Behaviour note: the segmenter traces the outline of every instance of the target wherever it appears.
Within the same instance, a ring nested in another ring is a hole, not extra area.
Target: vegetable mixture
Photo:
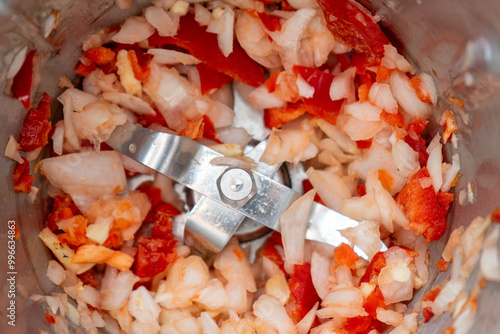
[[[17,162],[13,176],[14,190],[38,197],[30,170],[31,161],[48,180],[53,206],[39,237],[55,256],[48,264],[47,277],[64,292],[30,298],[47,304],[46,318],[57,333],[69,333],[71,326],[79,326],[87,333],[96,333],[100,327],[107,333],[377,333],[416,333],[419,324],[450,310],[455,316],[449,330],[469,330],[474,315],[476,290],[464,293],[465,281],[479,260],[484,278],[499,279],[497,244],[500,231],[497,223],[482,243],[485,230],[498,216],[475,219],[469,227],[453,231],[437,267],[452,270],[451,279],[425,294],[423,300],[408,307],[415,290],[423,287],[429,279],[428,243],[439,240],[446,231],[448,211],[453,200],[451,191],[460,176],[459,156],[453,155],[451,163],[443,162],[442,146],[456,144],[457,125],[451,110],[435,121],[444,128],[431,138],[427,126],[436,109],[438,92],[431,75],[417,72],[382,32],[376,16],[352,0],[239,0],[207,1],[157,0],[140,15],[128,18],[121,24],[87,36],[73,83],[63,76],[58,85],[66,89],[57,99],[62,106],[64,119],[54,124],[49,121],[51,96],[44,94],[34,108],[29,98],[36,79],[37,50],[20,52],[21,61],[11,81],[11,92],[29,112],[18,139],[11,136],[5,154]],[[286,162],[305,166],[304,195],[281,219],[283,233],[272,233],[251,264],[248,259],[248,250],[232,239],[211,265],[206,263],[173,235],[173,226],[186,209],[171,180],[110,149],[105,143],[115,128],[128,120],[153,130],[189,137],[235,160],[240,158],[252,136],[244,128],[232,126],[237,110],[233,110],[233,87],[251,106],[262,112],[263,123],[271,132],[261,161],[271,164]],[[361,222],[359,226],[341,231],[350,243],[336,247],[304,240],[305,218],[300,212],[308,212],[313,200]],[[127,179],[142,174],[152,179],[133,190],[127,187]],[[358,244],[370,256],[368,261],[359,257],[351,248]],[[52,157],[38,161],[39,151],[48,144]],[[389,249],[378,253],[381,239]],[[127,1],[118,1],[116,5],[127,6]]]

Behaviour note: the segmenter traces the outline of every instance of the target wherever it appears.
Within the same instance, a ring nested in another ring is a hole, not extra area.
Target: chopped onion
[[[92,197],[97,197],[122,191],[127,188],[125,175],[122,163],[118,153],[111,151],[103,151],[99,152],[91,152],[77,153],[45,159],[40,162],[40,170],[48,179],[51,184],[70,194],[91,196]]]
[[[228,299],[228,307],[229,313],[236,312],[242,314],[246,312],[248,307],[248,300],[247,291],[245,287],[242,283],[235,281],[231,281],[226,284],[225,288]]]
[[[444,286],[436,297],[432,306],[432,311],[436,317],[438,317],[448,310],[450,310],[451,304],[465,287],[465,279],[458,277],[449,280]]]
[[[140,286],[130,294],[128,302],[128,309],[131,315],[139,321],[146,323],[151,323],[156,321],[160,313],[160,308],[155,302],[152,297],[150,293],[144,286]]]
[[[500,225],[494,224],[490,232],[486,236],[484,240],[483,246],[483,250],[481,255],[480,264],[480,269],[483,276],[487,279],[491,281],[500,282],[500,264],[498,244],[499,239],[500,235]]]
[[[91,240],[101,245],[106,241],[109,235],[109,232],[113,224],[113,217],[97,217],[95,223],[87,226],[86,236]]]
[[[406,177],[409,177],[417,171],[420,167],[419,162],[419,154],[410,147],[404,140],[398,139],[394,144],[392,148],[392,156],[395,164],[400,173]]]
[[[195,3],[194,5],[195,19],[200,25],[204,26],[208,26],[213,19],[212,13],[204,6],[198,3]]]
[[[340,100],[345,98],[347,101],[347,103],[352,103],[356,100],[354,84],[354,78],[356,74],[356,67],[352,66],[343,72],[335,76],[331,84],[329,92],[330,97],[332,101]]]
[[[262,85],[257,88],[250,93],[249,98],[249,103],[255,108],[260,109],[264,109],[277,108],[286,106],[286,102],[278,98],[273,94],[268,92],[267,88]]]
[[[410,84],[410,79],[403,73],[397,70],[390,75],[389,80],[390,85],[393,95],[408,116],[412,118],[418,118],[427,119],[431,115],[432,111],[431,105],[423,102],[418,98],[417,94]]]
[[[367,101],[360,103],[361,102],[356,102],[346,105],[345,105],[344,109],[346,113],[360,120],[365,121],[380,121],[380,116],[382,109],[376,106],[371,104]]]
[[[140,279],[130,271],[120,271],[110,266],[107,265],[105,273],[101,282],[101,289],[102,303],[101,308],[105,310],[118,310],[124,306],[127,301],[135,283]]]
[[[296,82],[298,90],[299,95],[304,98],[311,98],[313,97],[315,92],[315,88],[310,85],[303,79],[301,75],[297,75],[297,80]]]
[[[284,307],[276,297],[263,294],[253,305],[253,311],[256,316],[261,319],[268,324],[273,328],[277,330],[279,334],[291,334],[296,333],[296,329],[294,324],[292,320],[288,315]]]
[[[143,41],[149,37],[155,32],[155,28],[143,17],[132,16],[126,19],[124,23],[121,27],[118,33],[111,38],[115,42],[125,44],[132,44]]]
[[[147,8],[144,12],[144,16],[149,23],[157,30],[160,36],[172,36],[176,34],[179,26],[179,16],[167,13],[161,8],[152,6]]]
[[[46,275],[49,280],[56,285],[60,285],[65,279],[66,277],[66,273],[63,267],[57,262],[53,260],[50,260],[48,266],[47,270]]]
[[[288,286],[288,283],[283,272],[280,269],[275,275],[268,279],[265,285],[265,294],[276,297],[284,306],[288,302],[290,295],[290,290]]]
[[[369,261],[380,249],[381,244],[380,241],[380,237],[379,222],[372,220],[367,220],[362,222],[358,225],[354,227],[345,229],[339,232],[353,245],[355,245],[365,252]]]
[[[371,104],[375,105],[389,113],[394,114],[398,114],[398,105],[396,100],[392,94],[389,84],[376,82],[370,87],[368,98]]]
[[[21,164],[25,163],[17,148],[18,144],[14,137],[11,135],[9,138],[5,151],[5,156],[10,159],[16,161],[20,164]]]
[[[52,134],[53,148],[54,152],[58,155],[62,155],[63,153],[63,146],[64,134],[65,130],[64,121],[60,120],[62,121],[57,122],[54,128],[55,128],[53,135]]]
[[[315,169],[311,167],[307,171],[306,173],[314,189],[316,189],[320,197],[328,207],[336,211],[340,211],[343,201],[353,196],[341,177],[329,172]]]
[[[290,264],[303,264],[304,258],[304,237],[310,210],[317,192],[313,189],[295,201],[280,217],[280,227],[282,235],[283,245],[285,256],[285,260]]]
[[[383,308],[379,307],[376,310],[377,320],[378,320],[392,326],[396,327],[402,324],[403,320],[403,315],[397,312],[391,310],[387,310]]]
[[[313,284],[318,295],[323,300],[329,292],[329,282],[328,278],[330,274],[331,259],[317,252],[313,252],[311,258],[311,276]]]
[[[207,282],[206,286],[199,294],[199,296],[194,299],[196,302],[204,306],[207,310],[212,311],[218,311],[222,310],[227,307],[228,303],[228,296],[225,289],[220,280],[214,278]]]
[[[437,88],[432,77],[428,74],[424,72],[418,76],[427,89],[429,93],[430,100],[433,105],[436,105],[438,96]]]
[[[452,182],[454,181],[457,175],[460,170],[460,161],[459,156],[456,152],[452,157],[452,165],[447,168],[442,177],[442,183],[441,190],[442,192],[446,192],[450,190]]]
[[[438,143],[432,151],[430,152],[427,163],[427,168],[432,179],[432,184],[434,189],[436,193],[440,190],[443,182],[442,175],[442,145]]]
[[[154,57],[154,61],[159,64],[168,65],[176,64],[180,63],[186,65],[192,65],[200,63],[201,61],[195,57],[191,55],[186,53],[173,50],[161,49],[149,49],[147,54],[152,54]]]
[[[146,102],[140,98],[129,94],[123,93],[105,93],[102,95],[104,99],[117,104],[123,107],[131,110],[138,114],[143,115],[156,115],[154,109]]]
[[[321,304],[324,307],[316,312],[316,313],[319,318],[341,317],[350,317],[364,316],[368,315],[363,307],[363,296],[360,290],[354,287],[346,287],[330,292],[323,300]]]
[[[384,123],[380,121],[374,121],[362,120],[352,116],[348,116],[342,127],[347,134],[353,141],[357,141],[368,140],[375,136],[379,132],[383,129]]]

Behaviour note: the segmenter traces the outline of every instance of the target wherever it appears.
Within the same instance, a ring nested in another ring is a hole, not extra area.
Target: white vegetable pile
[[[377,307],[372,316],[389,328],[389,333],[414,333],[417,329],[421,308],[430,307],[436,317],[448,311],[455,315],[453,327],[458,334],[469,326],[476,311],[472,300],[463,290],[467,278],[477,262],[481,262],[481,274],[488,279],[500,280],[498,249],[499,226],[495,225],[482,243],[486,225],[480,218],[463,231],[454,232],[442,257],[451,264],[451,277],[433,302],[428,300],[409,310],[406,304],[429,278],[427,245],[423,237],[409,230],[409,220],[394,198],[420,168],[418,153],[403,140],[407,134],[405,127],[392,126],[381,119],[381,112],[402,115],[406,125],[413,120],[430,118],[437,100],[437,91],[430,76],[424,73],[418,76],[431,103],[421,102],[406,73],[416,74],[410,63],[391,46],[386,44],[381,64],[393,72],[386,80],[372,84],[365,101],[358,101],[354,80],[355,66],[342,71],[339,63],[329,72],[335,76],[329,90],[331,100],[345,99],[335,124],[305,115],[272,131],[262,161],[272,164],[286,161],[307,166],[307,176],[314,189],[295,203],[281,218],[283,247],[275,246],[284,261],[284,271],[270,258],[260,255],[254,263],[249,263],[245,250],[233,239],[210,267],[179,242],[175,249],[177,259],[163,272],[150,279],[141,280],[130,270],[136,253],[135,236],[152,205],[145,194],[128,189],[126,173],[155,174],[151,170],[113,151],[99,151],[100,144],[108,139],[115,127],[127,121],[136,122],[141,115],[154,115],[157,108],[169,127],[151,124],[153,130],[179,134],[191,120],[209,117],[224,146],[203,138],[198,141],[231,156],[241,156],[250,136],[244,129],[231,127],[234,117],[231,88],[229,84],[209,95],[201,95],[199,74],[196,66],[201,60],[182,52],[147,47],[147,38],[157,31],[160,36],[175,36],[181,16],[192,10],[198,22],[217,37],[220,50],[227,56],[233,51],[233,38],[237,39],[249,56],[272,73],[281,69],[277,82],[278,89],[271,92],[264,86],[241,89],[252,106],[261,109],[284,107],[296,97],[307,98],[313,97],[316,89],[292,71],[294,65],[318,68],[351,48],[335,40],[327,26],[322,12],[314,1],[288,1],[297,11],[272,11],[280,19],[281,31],[268,31],[261,20],[244,9],[264,11],[264,3],[251,0],[231,0],[210,2],[157,0],[139,16],[127,18],[119,30],[90,35],[83,44],[84,51],[112,42],[127,44],[137,43],[153,56],[149,80],[143,84],[135,78],[125,50],[117,53],[117,74],[105,74],[99,68],[83,79],[82,88],[68,87],[58,99],[64,110],[64,119],[55,126],[53,149],[58,156],[41,161],[39,168],[51,184],[50,195],[69,194],[87,221],[86,236],[89,241],[74,251],[47,228],[39,236],[58,258],[49,262],[47,277],[65,292],[31,297],[34,301],[47,303],[47,311],[55,320],[55,333],[69,333],[70,322],[89,333],[96,333],[101,328],[109,333],[342,333],[347,319],[369,316],[363,304],[377,288],[384,298],[384,307]],[[411,249],[393,246],[383,254],[385,266],[366,282],[358,284],[370,262],[357,257],[349,264],[338,258],[330,246],[304,240],[305,223],[316,193],[326,206],[364,223],[342,232],[349,241],[362,247],[371,259],[378,252],[380,239],[390,245],[401,245]],[[442,147],[454,133],[447,133],[443,141],[439,133],[427,148],[429,177],[421,187],[434,187],[435,191],[449,191],[460,169],[458,156],[449,164],[443,162]],[[313,288],[320,298],[301,320],[291,316],[296,306],[287,280],[294,272],[294,265],[310,264]],[[102,246],[117,219],[126,219],[130,225],[121,229],[124,244],[119,251]],[[157,174],[153,185],[162,189],[162,199],[182,209],[183,204],[173,189],[172,181]],[[100,282],[98,289],[83,283],[77,276],[94,267]],[[74,219],[58,222],[58,228],[70,234]],[[19,160],[14,144],[9,142],[7,153],[13,160]],[[371,148],[359,149],[356,141],[371,141]],[[365,184],[366,194],[357,194],[357,184]],[[385,183],[380,179],[380,169],[393,182]],[[137,282],[150,283],[151,288],[134,288]],[[118,5],[126,7],[128,1],[118,1]],[[446,115],[448,126],[454,116]],[[82,145],[84,139],[95,146]],[[116,193],[128,194],[121,199]],[[377,73],[376,67],[367,70]]]

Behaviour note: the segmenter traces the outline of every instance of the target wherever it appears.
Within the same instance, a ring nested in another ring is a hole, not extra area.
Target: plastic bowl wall
[[[373,0],[365,4],[380,15],[388,31],[396,37],[395,44],[402,47],[406,55],[420,70],[433,74],[440,87],[441,95],[437,117],[448,108],[454,111],[459,123],[458,144],[463,176],[459,182],[456,193],[474,184],[474,202],[461,206],[456,195],[449,219],[449,227],[443,239],[431,245],[431,264],[437,261],[452,229],[467,224],[478,215],[487,216],[500,202],[500,19],[500,2],[496,0],[441,0],[437,1],[417,0]],[[1,185],[0,205],[0,333],[36,333],[37,327],[50,331],[41,306],[30,302],[28,296],[35,293],[46,294],[56,288],[45,278],[47,261],[52,257],[36,236],[44,225],[49,203],[46,193],[46,185],[38,175],[34,184],[42,188],[34,205],[30,204],[26,195],[13,193],[11,175],[15,164],[1,155],[0,160]],[[138,13],[148,2],[143,0],[134,1],[130,10],[119,10],[111,1],[71,0],[38,1],[34,0],[4,1],[0,5],[0,61],[14,47],[26,43],[43,55],[40,72],[42,79],[32,96],[36,102],[43,91],[54,97],[61,93],[56,84],[62,73],[70,76],[81,53],[81,43],[87,34],[121,21],[128,16]],[[479,311],[473,333],[492,333],[500,331],[500,318],[496,307],[500,296],[500,284],[488,283],[479,296]],[[9,135],[19,133],[26,112],[18,101],[2,95],[0,99],[0,148],[5,148]],[[9,220],[15,221],[21,232],[21,239],[16,243],[15,274],[7,267],[7,233]],[[43,38],[40,32],[44,18],[53,10],[60,11],[60,25],[48,38]],[[419,333],[441,333],[449,324],[450,318],[446,315],[420,327]],[[416,294],[417,300],[429,288],[446,280],[448,274],[434,271],[428,284]],[[16,327],[7,324],[10,300],[15,300]],[[16,295],[14,299],[8,297],[10,285],[6,279],[15,275]],[[0,88],[3,92],[5,82],[5,67],[0,67]],[[456,98],[465,102],[463,108],[448,102]],[[53,110],[58,110],[57,102],[53,102]],[[477,283],[471,279],[469,287]]]

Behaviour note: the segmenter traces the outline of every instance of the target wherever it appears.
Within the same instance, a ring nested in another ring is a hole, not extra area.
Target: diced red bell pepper
[[[372,143],[372,139],[367,139],[369,140],[362,140],[356,141],[357,148],[360,149],[368,149],[370,148]]]
[[[313,284],[311,276],[311,265],[307,262],[302,265],[294,265],[294,269],[289,281],[288,284],[291,294],[295,300],[295,310],[292,311],[291,317],[297,322],[301,320],[319,299]]]
[[[13,82],[11,87],[11,91],[14,97],[15,97],[22,103],[27,111],[31,106],[30,97],[34,82],[33,68],[34,66],[34,58],[36,54],[36,50],[32,50],[32,51],[28,53],[21,67],[13,79]]]
[[[332,124],[336,124],[336,119],[344,99],[332,101],[330,97],[330,87],[333,80],[334,76],[329,73],[324,72],[317,69],[294,65],[293,71],[296,75],[300,75],[304,80],[315,89],[314,94],[311,98],[304,98],[304,104],[309,107],[308,111],[311,116],[324,119]]]
[[[368,314],[372,317],[376,319],[376,311],[379,307],[387,310],[387,306],[385,304],[383,295],[381,291],[377,286],[364,301],[363,303],[363,307]]]
[[[36,109],[42,113],[46,118],[49,118],[51,116],[50,103],[52,100],[52,98],[45,92],[44,92],[38,104]]]
[[[217,35],[207,32],[205,27],[201,26],[194,18],[191,12],[180,18],[180,25],[176,35],[171,37],[161,37],[156,31],[149,39],[149,45],[159,47],[170,44],[176,45],[187,50],[190,54],[204,62],[209,68],[215,71],[223,73],[235,79],[251,86],[256,87],[265,82],[263,67],[249,57],[236,39],[234,39],[233,46],[233,52],[226,57],[222,53],[218,45]]]
[[[362,283],[368,283],[372,281],[375,277],[379,275],[381,270],[385,267],[386,263],[386,260],[383,253],[379,252],[374,255],[374,256],[371,261],[364,274],[361,278],[359,282],[359,286]]]
[[[348,333],[361,333],[368,329],[372,322],[372,317],[368,316],[357,316],[359,317],[347,318],[342,327],[342,329]]]
[[[312,183],[307,179],[304,179],[302,183],[303,187],[303,192],[304,194],[308,192],[313,189]],[[314,201],[320,204],[324,205],[324,203],[318,193],[317,192],[314,198]]]
[[[127,51],[127,55],[128,59],[130,62],[134,75],[135,78],[141,82],[145,83],[148,81],[151,71],[150,67],[146,64],[140,64],[139,61],[138,57],[135,50],[132,49]]]
[[[404,119],[402,115],[399,112],[395,114],[389,113],[384,110],[383,110],[380,115],[380,119],[390,125],[403,128],[404,124]]]
[[[495,208],[491,215],[491,220],[496,223],[500,223],[500,208]]]
[[[72,219],[74,220],[69,227],[67,232],[63,233],[57,235],[61,242],[74,246],[79,246],[87,242],[88,240],[86,236],[87,220],[81,215],[75,215]]]
[[[351,65],[356,67],[356,73],[361,76],[371,73],[370,71],[366,71],[368,67],[374,67],[379,65],[381,61],[381,56],[376,56],[372,54],[366,53],[360,53],[355,51],[350,54]],[[363,83],[365,82],[360,82]]]
[[[176,254],[174,247],[177,240],[169,240],[158,238],[153,238],[141,235],[138,242],[135,266],[136,274],[139,278],[151,277],[164,271],[169,263],[175,262]]]
[[[29,163],[27,159],[23,157],[23,163],[21,164],[17,162],[15,167],[13,173],[12,179],[14,184],[14,190],[18,192],[27,193],[31,192],[31,186],[34,180],[34,176],[30,174],[30,167]]]
[[[441,207],[444,209],[446,215],[449,211],[450,207],[453,200],[453,194],[449,192],[438,192],[437,195],[438,201]]]
[[[337,39],[341,40],[345,44],[360,52],[375,56],[379,56],[383,55],[383,46],[390,43],[378,24],[373,21],[371,15],[367,14],[367,10],[361,9],[351,1],[345,0],[319,0],[318,3],[322,8],[329,28]]]
[[[115,61],[116,55],[114,51],[108,48],[102,46],[96,48],[85,51],[84,56],[88,61],[95,64],[99,66],[107,64],[112,62]]]
[[[257,12],[256,10],[250,9],[246,9],[247,13],[254,17],[259,18],[263,24],[266,29],[270,31],[280,31],[281,29],[280,17],[273,15],[263,12]]]
[[[438,240],[444,234],[447,225],[446,216],[446,210],[440,204],[437,196],[432,186],[423,188],[420,182],[421,178],[429,178],[430,175],[426,167],[422,167],[417,173],[413,175],[411,179],[398,195],[396,200],[398,204],[403,210],[410,222],[409,228],[416,233],[424,236],[427,242]]]
[[[431,104],[430,95],[430,94],[425,85],[419,77],[413,77],[410,82],[411,87],[416,91],[418,97],[422,102]]]
[[[279,252],[276,247],[278,245],[282,247],[281,233],[277,232],[273,232],[269,238],[267,239],[262,251],[262,255],[268,258],[281,268],[281,270],[286,274],[284,267],[284,260]]]
[[[436,262],[436,267],[441,271],[445,272],[447,270],[450,263],[443,259],[441,259]]]
[[[376,82],[381,82],[386,81],[395,69],[390,69],[382,65],[379,65],[377,69],[376,76]]]
[[[97,69],[97,66],[93,63],[86,65],[80,62],[75,70],[75,73],[83,77],[85,77],[87,76],[95,70]]]
[[[422,298],[422,301],[434,301],[441,290],[441,288],[439,287],[435,287],[435,288],[426,292]],[[422,314],[425,320],[425,322],[428,322],[434,315],[434,314],[431,307],[427,307],[422,310]]]
[[[143,184],[136,188],[136,190],[142,192],[147,195],[151,203],[151,208],[150,213],[154,207],[161,202],[161,189],[147,184]]]
[[[49,313],[45,313],[44,316],[45,318],[48,323],[53,325],[56,322],[54,316]]]
[[[222,143],[219,139],[219,135],[216,131],[213,123],[209,117],[205,115],[203,117],[204,124],[203,137],[210,140],[214,141],[218,143]]]
[[[334,260],[340,265],[345,266],[351,269],[355,269],[356,267],[356,263],[359,259],[359,257],[354,251],[351,246],[348,245],[344,243],[343,243],[334,249]]]
[[[77,275],[80,280],[81,280],[83,285],[89,285],[95,288],[99,287],[100,281],[95,278],[95,272],[93,268],[90,269],[81,274]]]
[[[73,202],[69,195],[61,196],[56,195],[54,199],[53,207],[47,218],[47,226],[51,231],[55,231],[58,227],[57,228],[57,223],[62,220],[71,218],[75,215],[81,214],[78,208]]]
[[[109,232],[108,238],[106,240],[103,244],[103,246],[114,249],[118,249],[123,245],[124,241],[122,237],[122,234],[120,229],[113,227],[112,227]]]
[[[180,211],[176,209],[172,204],[161,202],[151,209],[146,218],[145,222],[154,224],[152,227],[151,232],[153,237],[167,239],[172,239],[173,235],[172,228],[172,218],[180,214]]]
[[[46,116],[47,108],[44,110],[46,111],[34,110],[29,113],[24,121],[20,134],[19,144],[22,150],[28,152],[44,146],[48,143],[49,136],[52,126],[52,124],[48,121]],[[50,116],[50,108],[48,111]]]
[[[138,122],[141,126],[146,127],[153,123],[155,123],[165,127],[167,126],[166,121],[163,115],[156,109],[154,109],[155,111],[155,115],[138,115]]]
[[[233,78],[225,74],[210,69],[207,65],[203,63],[196,64],[200,77],[201,87],[201,91],[203,95],[212,94],[219,89],[225,84],[232,82]]]
[[[358,197],[362,197],[362,196],[366,195],[366,188],[365,184],[358,184],[356,189],[357,191],[357,195]]]
[[[419,162],[421,166],[426,166],[428,157],[426,142],[422,138],[419,133],[425,128],[428,122],[424,120],[418,119],[413,121],[408,124],[407,129],[408,134],[405,136],[404,141],[414,150],[419,154]]]
[[[193,140],[197,140],[202,138],[203,137],[204,127],[204,123],[203,118],[198,119],[200,120],[194,121],[189,121],[183,130],[179,132],[179,136],[184,136],[189,138]]]
[[[264,125],[270,129],[276,128],[280,128],[284,124],[296,119],[312,109],[305,106],[303,101],[299,101],[295,103],[288,103],[285,107],[281,107],[266,109],[264,111]]]

